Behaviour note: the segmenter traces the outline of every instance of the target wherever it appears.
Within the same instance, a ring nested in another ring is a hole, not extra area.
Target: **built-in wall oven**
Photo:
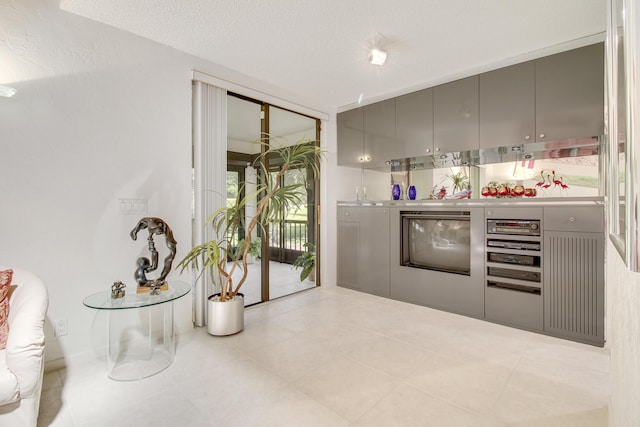
[[[542,292],[543,288],[542,253],[542,229],[541,212],[537,216],[535,211],[527,217],[527,210],[520,208],[518,218],[505,216],[514,213],[511,209],[491,209],[487,211],[485,238],[485,316],[489,319],[522,326],[531,329],[542,329]]]
[[[464,275],[471,275],[471,240],[470,211],[459,211],[449,210],[447,211],[401,211],[401,265],[410,267],[433,270]]]

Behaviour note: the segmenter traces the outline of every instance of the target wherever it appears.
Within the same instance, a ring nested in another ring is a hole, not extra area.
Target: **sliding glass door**
[[[300,204],[283,207],[282,220],[267,229],[256,231],[252,239],[261,242],[261,247],[256,248],[257,256],[248,269],[249,277],[242,290],[245,295],[245,304],[249,305],[272,299],[319,285],[317,265],[311,274],[301,280],[300,276],[303,266],[297,268],[293,266],[301,256],[299,263],[319,263],[316,254],[318,230],[317,215],[319,199],[317,199],[319,177],[314,177],[310,170],[288,170],[281,178],[284,184],[300,184]],[[302,139],[308,140],[315,144],[319,139],[319,120],[229,93],[228,97],[227,144],[227,198],[231,204],[239,191],[251,191],[261,179],[275,179],[282,163],[280,159],[259,157],[265,146],[254,143],[261,138],[263,143],[274,145],[291,145]],[[247,207],[245,214],[248,219],[253,216],[253,207]],[[269,171],[268,176],[260,176],[261,169]],[[240,229],[238,238],[242,240],[244,231]]]

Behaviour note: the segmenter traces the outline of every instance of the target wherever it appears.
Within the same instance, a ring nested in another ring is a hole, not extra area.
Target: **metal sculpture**
[[[141,219],[130,233],[131,238],[135,241],[138,233],[142,230],[147,229],[149,233],[148,238],[148,248],[151,253],[151,259],[144,257],[137,258],[137,266],[134,275],[138,288],[144,287],[154,291],[152,294],[157,294],[158,289],[162,286],[167,284],[165,280],[172,268],[172,263],[176,255],[176,249],[177,243],[173,236],[173,232],[167,223],[160,218],[154,217],[146,217]],[[163,269],[160,275],[157,279],[148,279],[146,274],[157,269],[158,265],[158,255],[153,238],[154,235],[164,235],[166,244],[169,249],[169,254],[165,257]]]

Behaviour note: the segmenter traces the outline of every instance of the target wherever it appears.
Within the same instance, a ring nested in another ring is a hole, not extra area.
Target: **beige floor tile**
[[[281,427],[285,426],[308,427],[344,427],[351,426],[350,422],[295,388],[287,387],[274,393],[257,403],[248,405],[242,410],[225,420],[225,427]]]
[[[458,406],[480,414],[489,415],[493,414],[493,406],[507,385],[511,376],[517,361],[515,356],[504,357],[501,361],[489,360],[461,353],[457,354],[451,353],[439,353],[430,358],[427,363],[416,369],[414,376],[407,379],[408,383],[423,391],[453,403]]]
[[[343,357],[339,357],[331,363],[316,368],[305,376],[292,384],[293,385],[322,404],[332,409],[341,416],[351,421],[355,421],[384,397],[390,394],[399,385],[398,381],[385,374]]]
[[[568,385],[559,380],[549,379],[544,375],[526,373],[515,371],[511,377],[509,383],[495,404],[494,411],[497,417],[503,421],[511,424],[524,423],[535,423],[545,420],[561,419],[567,421],[575,417],[581,417],[585,414],[607,406],[608,399],[598,393],[594,394],[587,386],[574,386]]]
[[[438,427],[501,427],[506,425],[497,420],[466,411],[447,402],[424,393],[408,385],[402,385],[384,398],[357,421],[355,425],[371,427],[405,427],[409,426]]]
[[[346,353],[347,357],[375,369],[387,374],[399,380],[403,380],[416,375],[416,372],[420,372],[423,367],[428,364],[427,361],[436,353],[415,345],[402,342],[395,339],[382,336],[377,336],[375,339],[368,343],[356,346],[354,349]]]

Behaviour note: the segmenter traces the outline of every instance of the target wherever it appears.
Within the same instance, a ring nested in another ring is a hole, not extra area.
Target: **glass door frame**
[[[258,180],[263,180],[269,178],[264,176],[264,171],[270,169],[270,155],[266,153],[270,139],[270,108],[272,107],[308,118],[314,120],[315,124],[315,144],[320,147],[321,120],[317,118],[292,110],[274,105],[266,102],[254,99],[232,92],[228,92],[226,96],[233,96],[246,101],[254,103],[260,106],[261,110],[261,121],[260,128],[264,143],[261,147],[260,167],[258,167]],[[316,247],[315,278],[315,285],[320,287],[320,224],[319,220],[320,216],[320,176],[316,176],[311,185],[312,197],[312,203],[308,203],[308,208],[314,210],[308,217],[314,221],[309,220],[309,227],[313,228],[314,243]],[[261,252],[261,292],[260,302],[265,302],[270,301],[270,270],[269,265],[270,259],[270,227],[267,226],[261,230],[262,245]],[[317,160],[317,170],[320,171],[320,162]],[[227,162],[227,170],[231,170],[229,166]],[[306,232],[310,234],[310,229]]]

